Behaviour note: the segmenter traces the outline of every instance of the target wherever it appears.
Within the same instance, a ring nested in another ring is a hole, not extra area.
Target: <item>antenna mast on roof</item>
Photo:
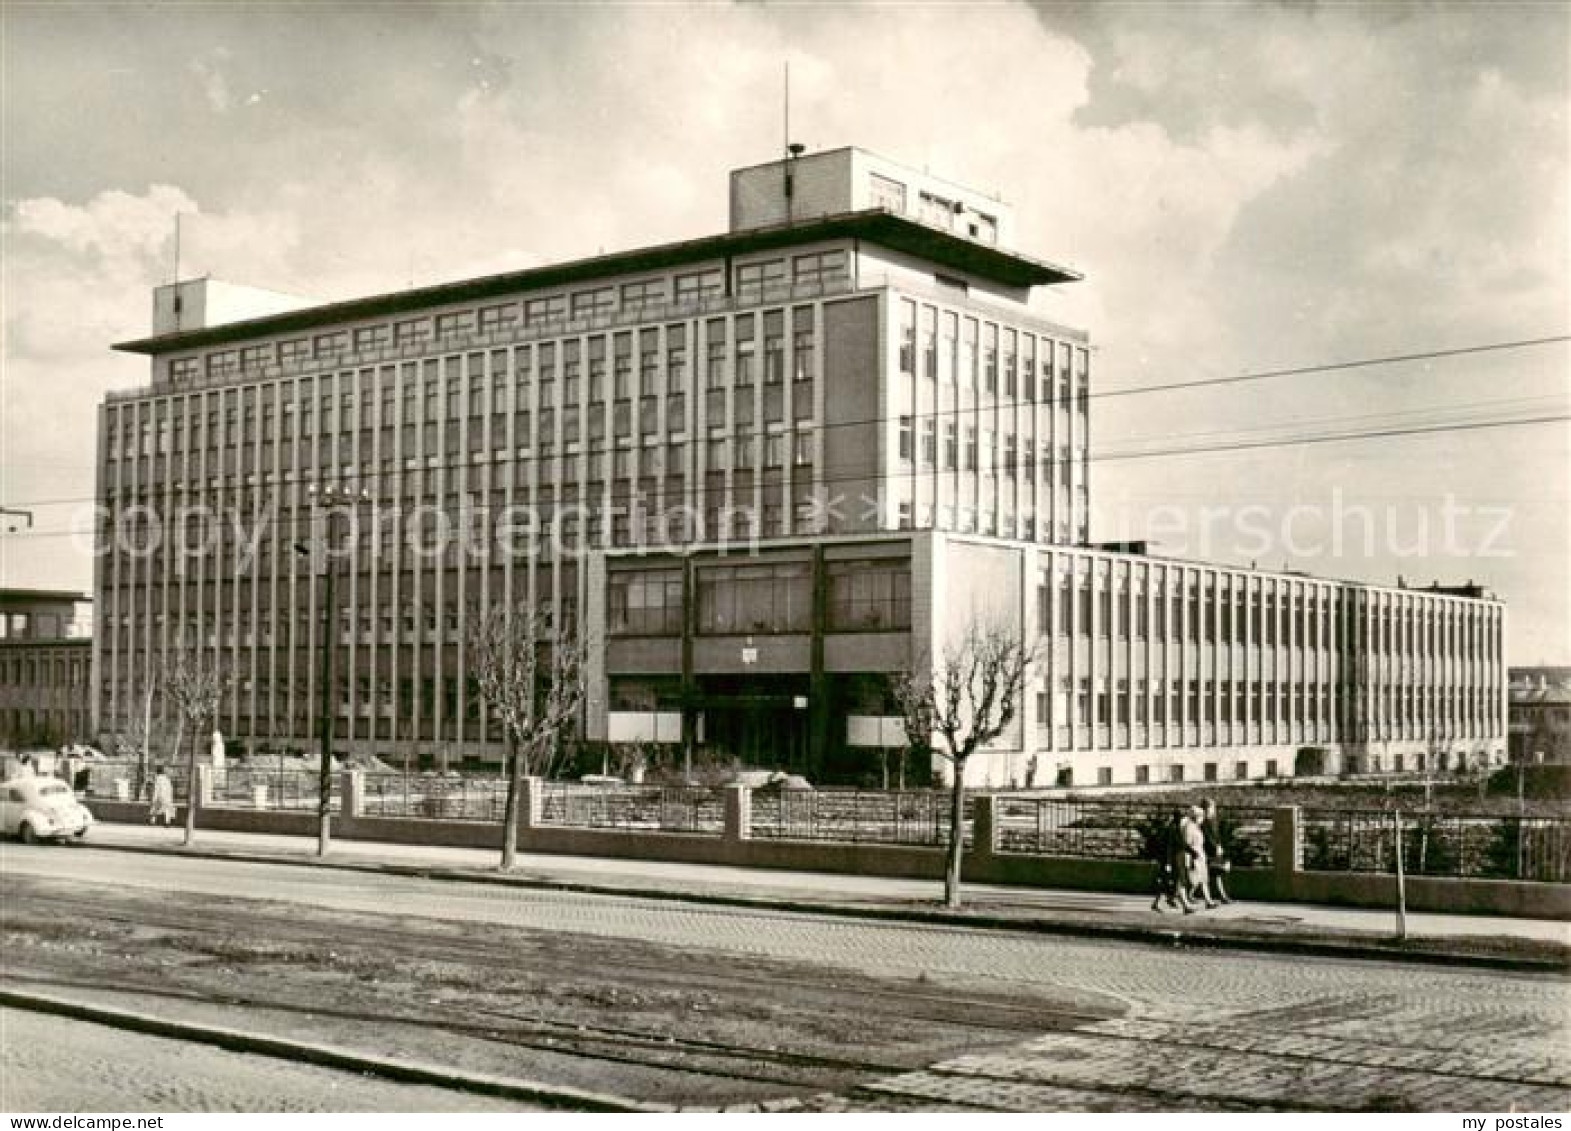
[[[789,58],[784,62],[784,82],[783,117],[785,162],[783,166],[783,192],[785,201],[787,224],[794,223],[794,163],[806,148],[801,144],[792,142],[790,128],[790,77]]]

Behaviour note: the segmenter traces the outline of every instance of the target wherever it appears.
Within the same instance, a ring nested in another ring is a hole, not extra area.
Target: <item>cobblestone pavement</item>
[[[869,1083],[852,1094],[809,1101],[814,1109],[972,1106],[1007,1110],[1278,1107],[1314,1110],[1383,1107],[1423,1110],[1564,1110],[1571,1106],[1571,1077],[1564,1056],[1571,1015],[1571,985],[1552,976],[1233,952],[1212,952],[680,903],[206,860],[122,855],[81,850],[51,855],[5,851],[4,871],[169,890],[303,902],[347,910],[499,923],[526,929],[645,940],[697,951],[714,950],[928,979],[952,987],[1011,985],[1066,1004],[1111,999],[1123,1005],[1123,1018],[1024,1042],[1008,1052],[957,1058],[918,1072]]]
[[[364,1077],[353,1073],[244,1054],[97,1025],[90,1022],[0,1008],[0,1108],[10,1112],[387,1112],[426,1111],[499,1113],[540,1110],[518,1102]]]

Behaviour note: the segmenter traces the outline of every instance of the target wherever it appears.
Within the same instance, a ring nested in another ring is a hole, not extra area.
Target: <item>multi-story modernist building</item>
[[[1075,273],[1011,250],[1011,210],[993,199],[847,148],[734,172],[730,231],[714,237],[199,328],[179,284],[160,290],[153,337],[119,346],[152,358],[150,385],[109,399],[101,414],[99,703],[105,728],[121,726],[159,654],[179,641],[211,651],[233,675],[219,726],[242,741],[306,745],[315,723],[319,648],[336,647],[337,745],[400,760],[499,749],[466,667],[466,622],[481,605],[547,603],[593,636],[591,688],[582,729],[590,740],[684,742],[732,756],[847,778],[900,738],[889,716],[886,675],[935,649],[978,596],[1052,643],[1011,746],[978,760],[979,781],[1129,781],[1214,764],[1253,775],[1309,766],[1362,768],[1376,758],[1486,757],[1504,738],[1500,605],[1475,595],[1378,590],[1088,549],[1089,354],[1085,335],[1043,316],[1032,292],[1074,281]],[[324,641],[320,569],[334,570],[340,615]]]
[[[0,589],[0,746],[18,749],[34,746],[54,747],[63,743],[85,741],[92,734],[91,627],[88,598],[79,592],[23,589]]]

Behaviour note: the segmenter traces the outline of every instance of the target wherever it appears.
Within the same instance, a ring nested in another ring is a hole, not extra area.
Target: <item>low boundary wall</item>
[[[525,778],[517,848],[524,852],[941,880],[945,851],[938,847],[751,837],[751,790],[740,785],[726,788],[723,827],[719,835],[574,827],[542,822],[543,784]],[[1153,887],[1153,866],[1145,861],[1013,854],[997,851],[992,796],[975,797],[973,845],[965,851],[963,877],[976,882],[1082,890],[1149,893]],[[1297,808],[1274,810],[1270,866],[1233,870],[1227,880],[1230,891],[1242,898],[1391,909],[1396,903],[1396,877],[1384,873],[1305,871],[1299,867],[1302,827]],[[1415,911],[1571,920],[1571,884],[1409,875],[1405,881],[1408,910]],[[339,777],[340,811],[334,814],[333,833],[338,838],[376,842],[500,849],[503,829],[498,822],[362,816],[360,772],[348,770]],[[311,812],[224,808],[204,803],[205,783],[198,781],[197,827],[212,830],[315,836],[318,818]],[[97,819],[113,823],[140,823],[148,820],[145,802],[94,800]]]

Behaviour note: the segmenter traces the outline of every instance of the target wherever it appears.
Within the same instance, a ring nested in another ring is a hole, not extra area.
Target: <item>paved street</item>
[[[83,850],[22,849],[7,845],[0,855],[6,874],[108,883],[153,891],[272,900],[362,913],[435,917],[454,923],[501,924],[530,931],[635,940],[683,949],[815,964],[860,973],[942,979],[949,983],[1028,988],[1035,994],[1114,1003],[1124,1016],[1022,1041],[1012,1049],[947,1059],[927,1069],[868,1081],[853,1094],[821,1100],[821,1106],[878,1106],[880,1094],[1016,1110],[1098,1107],[1275,1106],[1319,1109],[1373,1106],[1437,1110],[1565,1109],[1571,1077],[1563,1058],[1571,996],[1563,979],[1439,967],[1166,949],[961,928],[861,921],[813,915],[234,862]]]
[[[77,1020],[0,1008],[0,1108],[10,1112],[392,1112],[425,1111],[501,1113],[540,1110],[524,1104],[384,1080],[124,1031]]]

